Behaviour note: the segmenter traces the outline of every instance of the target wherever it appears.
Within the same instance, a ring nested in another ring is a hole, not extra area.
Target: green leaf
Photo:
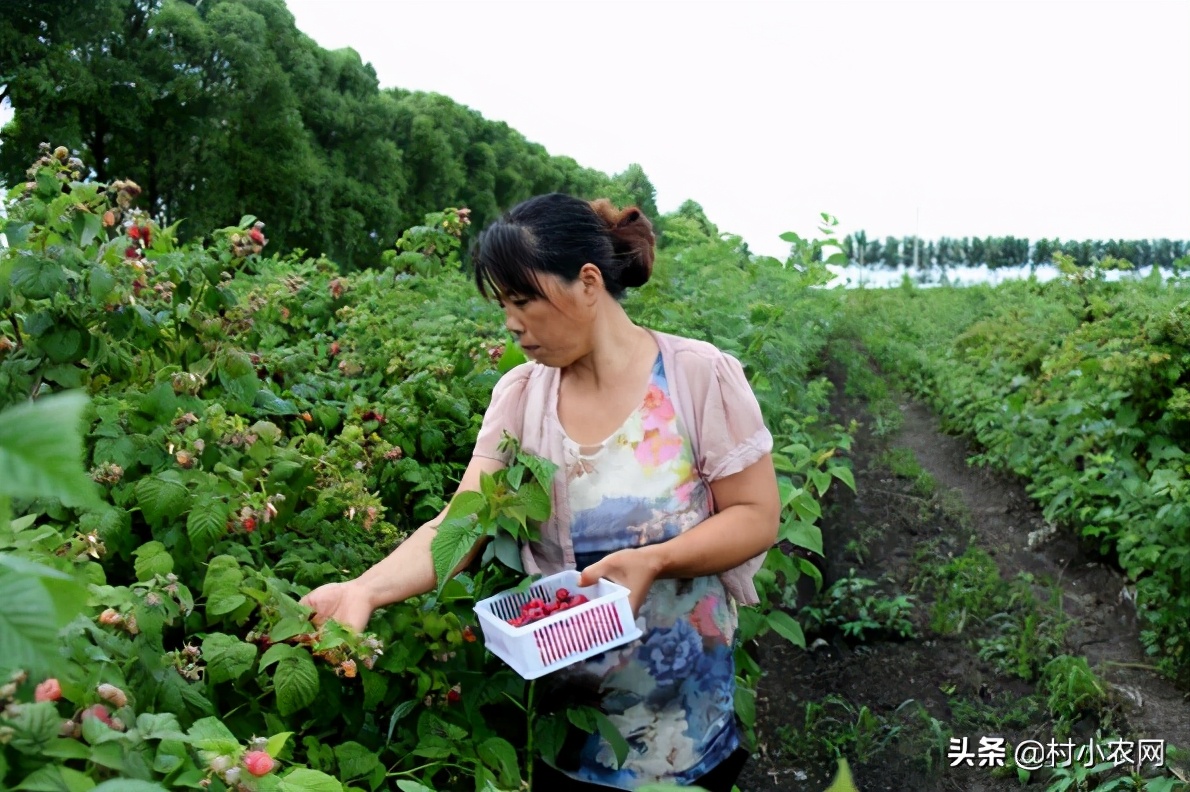
[[[256,658],[257,649],[253,644],[247,643],[233,636],[217,633],[211,633],[206,636],[202,643],[203,658],[207,665],[207,677],[210,682],[217,683],[238,679],[251,668]]]
[[[55,261],[30,257],[23,257],[12,266],[10,278],[11,286],[21,295],[32,300],[48,299],[64,287],[66,280],[66,272],[62,265]]]
[[[288,655],[279,662],[273,676],[278,709],[282,716],[287,716],[313,703],[317,696],[319,688],[318,672],[309,654],[299,650]]]
[[[148,521],[158,525],[169,519],[179,517],[188,507],[189,493],[175,471],[167,471],[160,474],[142,479],[135,486],[137,504]]]
[[[4,553],[0,558],[0,600],[4,605],[0,610],[0,670],[13,670],[23,668],[31,673],[48,671],[59,663],[57,633],[66,620],[47,585],[66,588],[72,592],[77,606],[75,612],[80,612],[86,600],[82,587],[66,574]]]
[[[617,768],[622,767],[627,757],[629,750],[629,746],[626,740],[611,720],[603,712],[595,711],[594,717],[600,734],[603,738],[612,748],[617,760]]]
[[[338,776],[343,780],[348,780],[365,776],[374,771],[381,764],[375,753],[358,742],[349,741],[335,747],[334,752],[338,763],[339,771]]]
[[[79,247],[86,248],[102,231],[102,221],[100,215],[88,212],[76,215],[75,225],[79,240]]]
[[[301,650],[294,646],[282,643],[276,643],[268,648],[261,657],[259,665],[259,670],[263,672],[271,665],[279,662],[292,654]]]
[[[267,388],[260,388],[256,391],[253,403],[260,412],[273,415],[296,415],[300,412],[292,402],[281,398]]]
[[[551,507],[549,495],[538,482],[531,482],[520,489],[517,494],[517,502],[524,507],[527,517],[538,522],[544,522],[549,518]]]
[[[286,731],[278,733],[271,736],[267,741],[265,751],[270,757],[277,758],[284,748],[289,739],[295,733]]]
[[[481,760],[496,773],[500,784],[506,788],[519,786],[521,780],[516,750],[512,744],[500,737],[492,737],[480,744],[478,748],[478,753]]]
[[[163,544],[158,541],[149,541],[137,548],[134,552],[136,559],[134,566],[138,581],[143,582],[152,580],[155,575],[166,575],[173,571],[173,560]]]
[[[493,543],[495,556],[500,562],[519,573],[524,574],[523,563],[518,542],[514,537],[507,533],[501,532],[494,538]]]
[[[187,734],[192,744],[196,749],[217,754],[231,754],[240,750],[240,743],[238,739],[222,721],[215,717],[208,717],[197,720],[193,723]]]
[[[90,790],[92,792],[167,792],[167,790],[159,784],[147,781],[127,779],[111,779]]]
[[[47,765],[36,771],[15,787],[17,791],[36,792],[86,792],[95,790],[94,782],[87,776],[79,771],[57,765]],[[166,792],[157,785],[152,785],[153,792]],[[103,792],[115,792],[115,787],[104,784],[109,788]]]
[[[750,729],[754,728],[756,716],[755,701],[756,695],[754,691],[742,685],[738,685],[735,692],[734,701],[734,708],[737,715],[746,728]]]
[[[76,327],[62,326],[54,329],[39,340],[39,344],[49,360],[55,363],[67,363],[79,360],[85,352],[83,334]]]
[[[834,466],[829,469],[829,473],[844,483],[854,492],[856,492],[856,486],[853,474],[851,470],[847,468],[839,466]]]
[[[535,479],[549,492],[551,491],[552,483],[558,465],[543,457],[521,452],[516,455],[517,461],[525,466],[532,472]]]
[[[467,490],[456,494],[452,499],[447,514],[447,520],[479,514],[486,507],[486,499],[480,491]]]
[[[418,782],[410,780],[400,780],[396,782],[398,787],[402,792],[436,792],[435,790]]]
[[[527,358],[524,353],[516,343],[506,343],[504,351],[501,357],[497,362],[497,370],[503,375],[518,365],[527,362]]]
[[[190,509],[187,519],[187,532],[196,555],[204,556],[214,544],[227,534],[226,524],[231,511],[229,505],[221,500],[211,498]]]
[[[838,771],[834,780],[825,792],[859,792],[854,784],[846,759],[839,758],[838,763]]]
[[[319,771],[306,768],[295,768],[282,779],[277,787],[278,792],[343,792],[342,784],[333,777]]]
[[[793,517],[789,517],[782,523],[779,533],[779,540],[788,541],[797,546],[810,550],[819,555],[823,555],[822,536],[820,528],[807,521]]]
[[[784,611],[775,610],[767,614],[767,619],[770,627],[780,635],[802,649],[806,647],[804,635],[800,624]]]
[[[82,415],[88,403],[87,397],[79,393],[45,395],[34,402],[25,402],[0,412],[0,497],[35,498],[41,497],[58,498],[65,506],[95,508],[101,504],[94,485],[83,468]]]
[[[182,730],[176,716],[171,713],[143,713],[136,718],[136,727],[144,740],[153,740],[189,741],[186,735]]]
[[[440,525],[430,544],[439,592],[449,579],[450,575],[458,566],[473,547],[481,534],[481,530],[471,517],[447,518]]]
[[[20,713],[7,723],[14,731],[8,746],[21,753],[32,756],[39,756],[51,745],[57,742],[61,721],[55,705],[51,702],[40,702],[31,704],[23,704]]]

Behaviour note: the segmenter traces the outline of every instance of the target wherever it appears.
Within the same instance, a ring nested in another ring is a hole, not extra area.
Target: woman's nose
[[[522,324],[510,314],[506,312],[505,325],[506,329],[515,336],[519,336],[523,333],[524,329]]]

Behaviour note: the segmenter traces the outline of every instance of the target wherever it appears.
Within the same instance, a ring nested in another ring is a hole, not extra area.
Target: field
[[[503,333],[500,309],[479,299],[461,256],[470,213],[447,207],[406,230],[378,267],[347,273],[333,260],[273,249],[257,217],[183,244],[136,206],[136,184],[79,182],[67,158],[46,150],[10,198],[0,278],[0,594],[8,605],[1,619],[0,787],[22,790],[519,790],[569,730],[601,731],[620,754],[629,745],[609,719],[583,706],[530,707],[534,689],[484,650],[471,606],[522,579],[513,554],[500,551],[547,513],[546,467],[533,457],[452,514],[470,527],[454,540],[491,533],[494,551],[428,597],[383,609],[362,636],[333,626],[317,631],[296,601],[312,587],[361,572],[440,508],[466,464],[492,385],[520,358]],[[1190,521],[1184,443],[1190,417],[1190,307],[1182,281],[1107,282],[1100,267],[1060,260],[1065,278],[991,288],[831,291],[813,245],[796,238],[788,261],[751,257],[737,239],[694,232],[660,251],[654,279],[625,303],[639,324],[711,341],[741,359],[774,436],[783,507],[781,539],[757,577],[763,606],[742,610],[737,711],[755,751],[740,789],[823,789],[846,758],[859,789],[1108,789],[1174,790],[1184,786],[1188,729]],[[1028,769],[951,766],[952,741],[989,735],[1045,741],[1162,740],[1165,764]],[[443,570],[459,548],[440,548]]]

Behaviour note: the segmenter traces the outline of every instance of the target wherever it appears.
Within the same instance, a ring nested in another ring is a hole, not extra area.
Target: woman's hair
[[[590,202],[560,192],[532,197],[516,206],[481,232],[472,253],[477,287],[485,298],[502,294],[526,297],[544,297],[537,279],[537,272],[558,275],[565,283],[573,283],[585,262],[599,267],[608,293],[615,299],[621,299],[626,288],[644,285],[650,277],[654,258],[655,237],[650,220],[635,206],[618,211],[606,198]]]

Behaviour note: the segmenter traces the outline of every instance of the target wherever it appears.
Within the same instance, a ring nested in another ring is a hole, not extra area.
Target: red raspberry
[[[266,751],[249,751],[243,758],[243,763],[245,767],[251,775],[258,777],[264,776],[273,770],[275,766],[275,761]]]
[[[545,603],[541,598],[535,598],[528,601],[525,606],[523,606],[522,610],[538,608],[544,607]]]
[[[565,588],[560,588],[556,593],[556,600],[559,602],[563,602],[569,600],[571,596],[570,592]]]
[[[35,692],[35,702],[52,701],[56,701],[62,697],[62,691],[59,681],[55,678],[50,678],[37,685]]]
[[[551,602],[545,604],[543,608],[544,613],[548,616],[553,614],[557,609],[558,611],[559,604],[555,602]]]
[[[248,517],[243,520],[243,527],[245,531],[249,532],[253,532],[256,527],[256,520],[252,517]]]
[[[249,237],[257,244],[264,244],[264,238],[263,233],[258,229],[254,228],[249,231]]]
[[[585,595],[581,594],[576,594],[570,599],[569,603],[572,608],[590,601]]]

